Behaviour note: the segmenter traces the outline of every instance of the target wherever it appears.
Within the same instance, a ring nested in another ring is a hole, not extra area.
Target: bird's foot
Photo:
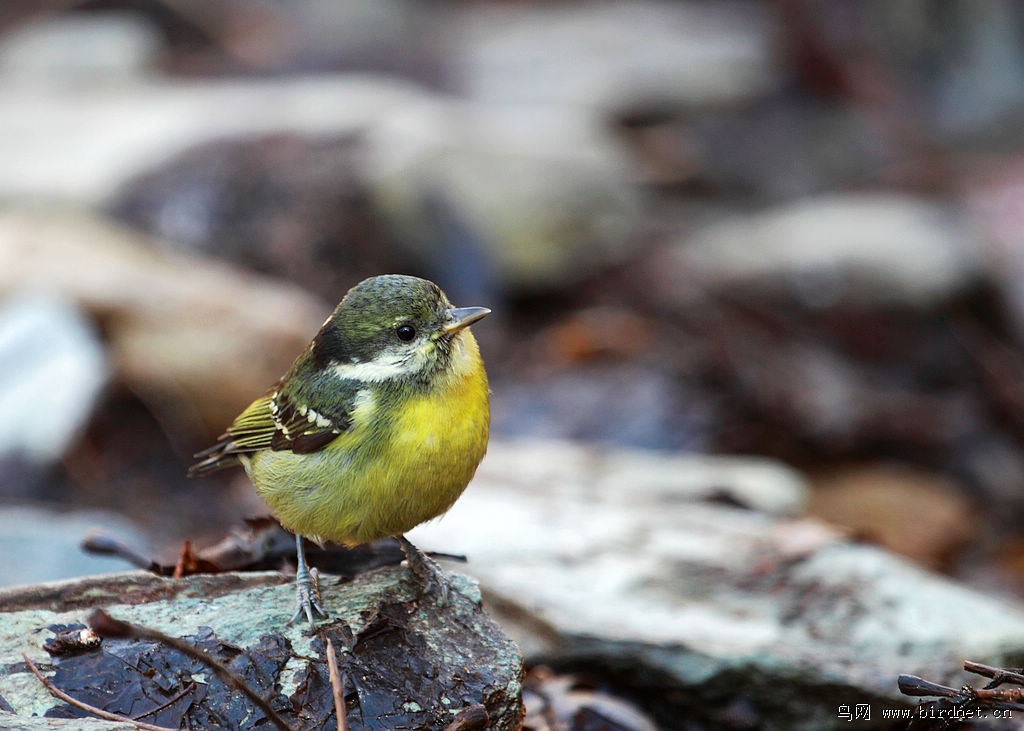
[[[304,616],[308,619],[311,629],[315,629],[315,619],[325,619],[329,616],[323,608],[320,602],[320,596],[318,580],[318,572],[316,568],[307,571],[302,568],[296,575],[296,608],[294,613],[287,623],[289,627]]]
[[[440,591],[440,603],[442,607],[447,606],[451,587],[450,581],[444,571],[436,562],[421,551],[402,535],[395,536],[405,554],[407,564],[411,574],[418,580],[421,596],[430,593],[433,584]]]

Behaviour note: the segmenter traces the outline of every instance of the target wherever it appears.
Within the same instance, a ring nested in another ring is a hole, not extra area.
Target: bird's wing
[[[311,453],[323,448],[351,425],[351,399],[345,399],[329,413],[311,408],[279,385],[247,407],[213,446],[194,455],[198,461],[189,469],[189,476],[203,475],[237,463],[237,455],[266,450],[288,450],[300,454]]]

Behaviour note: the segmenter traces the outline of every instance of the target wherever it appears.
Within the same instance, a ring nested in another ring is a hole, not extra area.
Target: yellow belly
[[[353,412],[353,425],[321,451],[300,455],[287,451],[262,451],[243,461],[258,492],[287,530],[306,536],[352,545],[403,532],[448,510],[467,486],[486,450],[489,430],[489,403],[487,379],[474,342],[467,331],[467,349],[451,373],[429,392],[412,394],[399,408],[383,408],[383,401],[369,394]]]

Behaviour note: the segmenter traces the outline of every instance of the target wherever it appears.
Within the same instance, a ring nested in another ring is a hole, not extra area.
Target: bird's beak
[[[490,309],[482,307],[467,307],[465,308],[455,308],[447,310],[447,321],[443,328],[444,334],[452,334],[478,321],[490,313]]]

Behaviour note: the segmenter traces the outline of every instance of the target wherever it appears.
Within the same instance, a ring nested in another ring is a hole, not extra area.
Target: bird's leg
[[[436,584],[441,594],[441,606],[447,606],[450,587],[449,581],[442,568],[432,559],[422,552],[404,536],[400,534],[395,537],[403,551],[410,571],[419,581],[423,593],[428,593],[431,583]]]
[[[305,556],[302,536],[296,534],[297,565],[296,576],[296,610],[287,625],[293,624],[304,615],[309,621],[311,628],[315,628],[315,618],[328,618],[327,614],[321,606],[318,582],[318,572],[315,568],[311,571],[308,567]]]

